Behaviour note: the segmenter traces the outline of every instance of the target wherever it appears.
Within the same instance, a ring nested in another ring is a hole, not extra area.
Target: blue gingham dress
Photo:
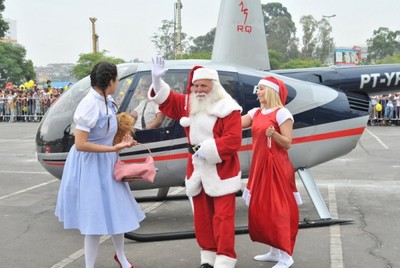
[[[64,168],[58,196],[55,214],[64,225],[64,229],[79,229],[82,235],[110,235],[128,232],[140,227],[139,223],[146,217],[134,198],[129,187],[128,183],[115,181],[113,173],[114,165],[117,159],[117,152],[87,152],[77,151],[74,144],[69,153]],[[86,97],[80,102],[74,115],[74,121],[77,129],[89,132],[88,141],[98,144],[111,146],[117,130],[116,112],[110,95],[108,99],[108,115],[105,105],[104,97],[97,93],[94,89],[90,89]],[[107,131],[107,123],[109,119],[109,128]]]

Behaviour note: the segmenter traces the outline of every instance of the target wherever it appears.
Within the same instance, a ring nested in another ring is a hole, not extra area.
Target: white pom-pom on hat
[[[182,117],[179,122],[181,123],[179,124],[183,127],[189,127],[191,123],[191,119],[188,117]]]

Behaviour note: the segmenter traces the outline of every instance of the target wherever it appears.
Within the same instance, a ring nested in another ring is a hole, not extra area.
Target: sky
[[[92,25],[88,17],[97,17],[96,32],[99,36],[99,51],[107,50],[109,56],[121,58],[127,61],[136,59],[148,61],[157,53],[151,39],[161,25],[161,20],[174,20],[174,4],[177,0],[22,0],[5,0],[5,9],[2,17],[17,21],[17,42],[27,49],[27,58],[33,61],[34,66],[45,66],[51,63],[76,63],[80,54],[92,53]],[[388,27],[391,31],[400,30],[400,22],[397,17],[400,9],[400,0],[389,0],[373,1],[369,0],[359,1],[337,0],[333,1],[323,0],[281,0],[271,1],[261,0],[262,5],[271,2],[279,2],[287,8],[297,26],[297,37],[301,38],[302,33],[299,23],[300,17],[304,15],[311,15],[319,21],[324,16],[337,15],[329,19],[333,30],[333,36],[336,46],[350,48],[355,45],[366,46],[366,40],[373,36],[373,31],[381,27]],[[207,34],[217,24],[220,0],[181,0],[183,5],[182,14],[182,31],[189,36],[196,37]]]

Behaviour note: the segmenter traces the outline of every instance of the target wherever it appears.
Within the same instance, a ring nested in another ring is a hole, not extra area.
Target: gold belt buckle
[[[192,146],[192,148],[193,152],[197,152],[197,151],[200,147],[200,145],[195,145],[197,146]]]

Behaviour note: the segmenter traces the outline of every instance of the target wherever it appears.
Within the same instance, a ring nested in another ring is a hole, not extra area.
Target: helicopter
[[[333,219],[321,195],[316,182],[310,171],[311,168],[349,153],[356,147],[368,123],[370,104],[369,94],[400,91],[400,65],[336,66],[287,70],[270,70],[269,60],[260,0],[222,0],[216,32],[211,60],[175,60],[167,61],[165,66],[168,70],[163,78],[175,92],[185,93],[189,71],[196,64],[217,70],[221,84],[232,97],[242,106],[244,115],[251,109],[259,106],[256,94],[256,86],[262,77],[273,76],[283,81],[288,91],[286,106],[294,117],[292,146],[289,152],[293,165],[307,192],[319,216],[319,222],[325,225],[344,222],[348,220]],[[158,128],[135,131],[134,138],[148,147],[155,161],[157,172],[154,184],[139,180],[129,184],[132,190],[158,189],[156,198],[160,200],[167,198],[169,189],[173,187],[184,186],[185,173],[188,154],[188,141],[183,129],[178,122],[166,117]],[[76,83],[53,104],[43,118],[37,130],[36,145],[38,160],[45,169],[54,176],[61,179],[63,169],[69,150],[74,143],[74,133],[73,114],[79,102],[91,89],[89,76]],[[151,78],[151,62],[142,63],[126,63],[118,65],[119,86],[113,97],[119,108],[118,112],[132,112],[144,97],[143,89],[148,89]],[[248,176],[252,153],[252,141],[250,129],[244,129],[242,143],[239,154],[243,178]],[[120,158],[127,163],[136,163],[144,161],[149,151],[139,146],[121,151]]]

